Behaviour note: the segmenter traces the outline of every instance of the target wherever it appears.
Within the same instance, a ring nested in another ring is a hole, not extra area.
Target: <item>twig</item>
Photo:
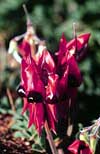
[[[77,37],[76,32],[76,23],[73,23],[73,35],[75,39]]]
[[[71,119],[70,114],[71,102],[72,104],[71,99],[70,97],[69,102],[69,106],[68,119],[68,125],[66,134],[67,136],[71,136],[73,129],[73,124],[71,124]]]
[[[15,108],[13,99],[9,88],[7,88],[7,94],[9,101],[9,102],[11,106],[12,111],[15,112],[17,110]]]
[[[47,120],[45,123],[45,129],[47,136],[48,141],[52,152],[52,154],[58,154],[57,150],[54,143],[53,138],[48,125]]]
[[[32,26],[33,30],[34,29],[31,21],[30,18],[28,11],[25,4],[23,4],[23,8],[26,16],[27,24],[28,27]],[[35,34],[35,29],[34,32]]]
[[[77,50],[77,40],[76,27],[76,23],[73,23],[73,35],[75,39],[76,47],[76,52]]]
[[[25,4],[23,4],[23,8],[27,18],[29,18],[28,12]]]

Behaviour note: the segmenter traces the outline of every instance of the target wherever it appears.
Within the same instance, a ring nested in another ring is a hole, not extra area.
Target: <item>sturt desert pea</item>
[[[21,43],[19,44],[18,45],[20,52],[22,56],[21,67],[21,83],[17,91],[22,98],[23,96],[24,102],[23,113],[28,109],[30,113],[29,123],[29,127],[34,123],[39,133],[40,133],[45,121],[45,119],[47,119],[49,127],[54,131],[55,131],[55,121],[57,121],[56,110],[56,103],[52,103],[52,100],[54,100],[56,89],[55,86],[56,85],[54,81],[56,80],[57,76],[55,73],[55,65],[53,60],[50,54],[47,50],[43,42],[38,39],[35,37],[38,40],[36,44],[34,44],[34,39],[33,35],[32,26],[31,29],[27,34],[27,31]],[[36,52],[36,49],[32,47],[38,43],[38,48]],[[50,84],[53,80],[52,87],[51,84]],[[29,26],[27,29],[28,32],[29,28]],[[32,57],[33,53],[35,55]],[[48,102],[47,100],[49,100],[49,104]],[[32,35],[31,33],[32,31]]]
[[[21,52],[26,54],[22,54],[23,58],[21,63],[22,67],[21,76],[22,83],[18,91],[19,92],[23,92],[23,94],[31,92],[30,93],[31,94],[23,95],[23,98],[24,97],[28,97],[28,99],[24,98],[24,107],[23,112],[28,108],[30,112],[30,117],[29,126],[31,126],[33,122],[34,123],[39,131],[39,133],[44,124],[45,118],[44,119],[45,111],[48,121],[48,123],[50,127],[54,132],[55,130],[55,121],[57,121],[57,117],[66,117],[67,113],[69,100],[71,100],[71,103],[74,103],[76,98],[77,92],[77,87],[81,84],[82,80],[81,74],[76,60],[74,54],[71,54],[70,50],[65,50],[66,48],[66,43],[68,42],[63,42],[64,36],[63,34],[62,36],[62,40],[60,44],[60,52],[65,52],[60,61],[58,56],[58,62],[57,67],[53,59],[50,54],[47,50],[44,44],[42,44],[39,42],[40,44],[38,45],[38,50],[34,56],[35,57],[31,57],[31,46],[34,44],[29,44],[29,40],[27,41],[23,39],[23,41],[20,47]],[[40,105],[40,106],[36,103],[30,103],[30,99],[34,101],[33,95],[35,97],[37,96],[32,94],[32,91],[36,90],[35,86],[31,87],[38,81],[38,79],[41,86],[38,87],[36,92],[40,93],[42,96],[42,92],[44,91],[45,95],[45,97],[40,97],[38,94],[38,97],[42,98],[42,105]],[[34,113],[38,113],[38,107],[39,106],[40,112],[41,110],[42,112],[42,120],[38,119],[39,114],[35,114],[36,116],[36,120],[34,120]],[[36,123],[35,121],[43,121],[37,124]],[[39,92],[39,88],[43,90],[40,91]],[[40,50],[39,48],[40,46],[41,48]],[[20,93],[21,97],[22,95],[21,93]],[[62,96],[66,96],[65,98]],[[65,110],[65,112],[61,111]]]
[[[90,34],[91,33],[86,33],[75,37],[75,38],[68,42],[66,40],[64,33],[63,33],[61,38],[60,40],[58,53],[57,51],[56,53],[58,61],[57,62],[57,72],[61,77],[63,74],[67,67],[69,71],[68,72],[68,85],[66,90],[66,94],[68,99],[66,101],[68,102],[69,98],[70,99],[72,104],[74,103],[77,95],[77,87],[80,86],[81,82],[82,82],[82,78],[80,70],[78,66],[78,62],[79,62],[84,59],[84,57],[86,53],[86,48],[89,40]],[[67,103],[65,103],[67,104],[69,103]]]
[[[57,57],[57,61],[59,62],[55,63],[51,55],[47,49],[46,48],[45,43],[38,38],[33,27],[31,22],[29,18],[27,18],[27,30],[25,34],[21,35],[21,37],[22,41],[17,45],[17,49],[22,57],[21,66],[21,83],[18,89],[18,92],[20,96],[24,98],[24,104],[23,113],[28,109],[30,113],[29,124],[30,127],[33,124],[35,124],[37,129],[40,133],[46,119],[48,122],[49,127],[55,132],[55,121],[56,123],[58,118],[63,115],[65,118],[67,113],[69,100],[71,100],[72,105],[75,101],[77,93],[77,87],[81,84],[82,80],[81,74],[78,66],[77,61],[75,54],[75,53],[79,53],[83,51],[82,49],[84,48],[85,44],[87,44],[89,38],[88,34],[80,36],[79,38],[83,39],[83,42],[77,39],[78,37],[67,43],[67,42],[63,33],[60,43],[59,47],[58,56]],[[14,41],[19,41],[19,37],[15,37]],[[64,110],[63,109],[67,111],[62,113],[60,113]],[[74,52],[71,51],[74,50]],[[59,107],[60,104],[60,109]]]
[[[58,61],[60,62],[65,55],[67,50],[72,54],[73,54],[78,62],[82,61],[83,60],[87,50],[86,51],[88,44],[88,42],[90,37],[90,33],[85,33],[78,36],[75,36],[75,38],[68,42],[67,41],[64,35],[64,34],[63,32],[61,39],[60,38],[59,48],[59,52],[55,53],[58,55]]]
[[[37,70],[37,66],[34,60],[29,56],[28,55],[28,59],[22,59],[21,76],[21,84],[18,89],[18,91],[19,95],[24,97],[24,105],[23,112],[27,109],[29,109],[30,115],[29,125],[30,127],[33,123],[35,124],[38,131],[40,132],[42,127],[43,127],[45,119],[47,119],[49,127],[54,131],[55,131],[55,124],[54,124],[56,120],[56,104],[49,102],[51,103],[47,103],[47,98],[48,96],[53,94],[52,91],[52,89],[48,95],[45,89],[45,86],[41,79]],[[47,88],[49,85],[48,83]]]
[[[91,149],[90,149],[88,144],[87,144],[83,141],[77,139],[70,145],[69,145],[68,149],[70,154],[93,154]]]
[[[68,44],[64,35],[63,33],[62,36],[60,40],[58,53],[55,54],[57,54],[57,58],[58,58],[56,70],[58,75],[59,75],[60,81],[59,79],[59,86],[58,89],[60,97],[60,102],[58,106],[60,107],[58,107],[59,115],[63,118],[67,118],[68,114],[69,107],[72,107],[75,101],[77,94],[77,87],[80,86],[80,85],[82,81],[82,76],[76,60],[74,56],[75,55],[71,53],[69,49],[67,49],[67,44]],[[62,84],[60,84],[60,83],[64,83]],[[61,82],[62,81],[64,82]]]

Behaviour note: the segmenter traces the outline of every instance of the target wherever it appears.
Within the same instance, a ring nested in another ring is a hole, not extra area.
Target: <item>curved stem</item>
[[[45,129],[47,136],[48,141],[52,152],[52,154],[58,154],[57,150],[54,143],[52,135],[49,128],[48,123],[49,122],[45,121]]]
[[[76,47],[75,51],[76,49],[75,53],[77,50],[77,40],[76,27],[76,23],[73,23],[73,34],[75,39]]]
[[[7,88],[7,94],[11,107],[12,111],[15,112],[17,110],[15,108],[13,99],[9,88]]]

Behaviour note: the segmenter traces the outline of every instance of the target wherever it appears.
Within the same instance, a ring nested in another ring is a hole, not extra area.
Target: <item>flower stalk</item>
[[[9,88],[7,88],[7,97],[8,95],[9,102],[11,106],[12,111],[15,112],[16,111],[13,99]]]
[[[55,143],[54,143],[52,135],[48,125],[48,123],[49,122],[45,121],[45,125],[44,125],[47,136],[48,141],[52,152],[52,154],[58,154],[57,150],[55,146]]]

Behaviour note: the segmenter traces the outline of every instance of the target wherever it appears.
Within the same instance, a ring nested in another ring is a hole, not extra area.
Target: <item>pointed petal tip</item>
[[[62,34],[62,38],[65,37],[65,33],[63,31]]]
[[[28,107],[28,103],[27,106],[24,106],[21,113],[23,115],[26,111]]]
[[[83,39],[87,42],[89,39],[91,35],[91,33],[85,33],[83,34],[78,37],[83,38],[85,38]]]
[[[33,121],[29,121],[28,126],[29,129],[33,124]]]
[[[52,131],[56,136],[57,134],[56,130],[51,128]]]
[[[91,34],[92,33],[87,33],[85,34],[88,39],[90,38]]]
[[[60,42],[67,42],[66,39],[64,32],[63,32],[60,39]]]

